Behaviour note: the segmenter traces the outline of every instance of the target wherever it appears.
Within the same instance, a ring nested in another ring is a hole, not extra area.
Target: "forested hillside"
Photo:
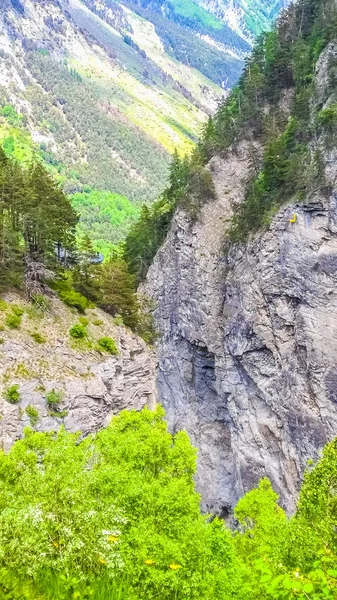
[[[124,237],[130,225],[138,217],[140,204],[156,199],[165,186],[171,154],[176,147],[180,153],[188,153],[196,142],[203,123],[216,108],[219,100],[237,80],[242,68],[244,55],[249,51],[252,35],[262,28],[267,27],[279,8],[278,3],[250,3],[249,10],[225,3],[213,15],[213,6],[202,6],[193,1],[171,4],[117,3],[73,0],[34,2],[30,0],[5,0],[0,8],[0,139],[7,155],[26,162],[34,154],[41,157],[47,167],[62,184],[65,192],[78,194],[74,202],[81,215],[80,233],[89,233],[97,248],[109,255],[113,244]],[[254,15],[254,24],[246,22],[250,13]]]
[[[246,189],[245,201],[235,207],[228,241],[244,241],[251,233],[268,226],[272,217],[282,205],[291,199],[303,199],[319,190],[326,191],[322,162],[322,144],[331,147],[334,143],[334,129],[336,121],[335,102],[323,107],[314,77],[315,68],[322,51],[337,34],[337,24],[334,4],[326,0],[318,3],[310,0],[299,0],[280,16],[277,29],[260,35],[237,86],[219,108],[214,116],[209,118],[196,148],[189,159],[176,157],[171,166],[170,184],[159,201],[149,209],[144,209],[139,220],[131,230],[126,242],[126,254],[132,271],[141,281],[165,236],[177,205],[184,207],[196,218],[202,205],[214,195],[211,173],[205,167],[212,157],[231,148],[235,149],[242,140],[258,140],[264,150],[263,161],[260,165],[254,145],[251,150],[251,176]],[[333,94],[336,67],[333,57],[329,64],[329,84]]]

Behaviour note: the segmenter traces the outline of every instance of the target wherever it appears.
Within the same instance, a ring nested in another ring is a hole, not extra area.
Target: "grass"
[[[47,341],[45,337],[43,336],[38,332],[31,332],[30,334],[32,338],[33,338],[35,342],[39,344],[43,344]]]
[[[59,405],[62,401],[63,397],[63,392],[61,391],[57,391],[53,389],[45,395],[46,400],[49,407],[52,411],[56,411],[58,412]]]
[[[19,316],[15,314],[11,314],[6,317],[5,324],[11,329],[18,329],[20,326],[22,321],[21,316]]]

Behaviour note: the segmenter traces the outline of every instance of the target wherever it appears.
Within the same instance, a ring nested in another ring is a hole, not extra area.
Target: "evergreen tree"
[[[101,282],[102,298],[101,304],[102,308],[114,316],[121,315],[123,319],[124,324],[134,330],[137,326],[139,318],[139,307],[136,292],[135,277],[129,273],[127,263],[121,257],[115,256],[103,265]]]

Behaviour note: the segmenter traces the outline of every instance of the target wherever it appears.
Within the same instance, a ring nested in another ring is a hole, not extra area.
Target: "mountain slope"
[[[236,80],[241,70],[254,28],[244,24],[245,14],[239,6],[229,2],[213,14],[214,5],[204,7],[191,0],[175,4],[98,2],[93,0],[5,0],[0,10],[0,136],[7,153],[27,161],[34,153],[40,156],[58,178],[68,193],[81,192],[85,207],[81,227],[84,232],[91,233],[96,214],[99,226],[93,237],[97,248],[103,249],[121,238],[138,213],[130,204],[154,200],[164,188],[171,154],[175,146],[183,153],[192,148],[208,115],[214,112],[221,97]],[[267,26],[276,9],[276,4],[266,2],[264,14],[259,8],[256,14],[261,27]],[[99,207],[95,213],[95,190],[104,190],[103,212]],[[121,216],[112,223],[109,215],[119,209]],[[236,32],[231,20],[235,13],[240,24]],[[30,143],[25,131],[31,134],[34,144]],[[76,206],[81,211],[81,203],[78,196]]]

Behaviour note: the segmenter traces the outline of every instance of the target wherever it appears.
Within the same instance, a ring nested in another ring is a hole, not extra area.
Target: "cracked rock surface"
[[[251,151],[259,154],[258,147],[253,148],[246,143],[224,158],[214,157],[209,164],[217,192],[216,199],[205,203],[196,223],[182,210],[178,210],[166,241],[158,253],[148,274],[145,290],[155,301],[155,319],[162,336],[158,343],[158,394],[167,412],[171,430],[186,429],[198,451],[197,486],[202,495],[204,508],[226,516],[243,493],[255,486],[261,477],[268,476],[290,513],[293,509],[308,458],[316,459],[325,443],[337,435],[337,225],[336,152],[322,147],[331,194],[326,196],[319,194],[300,203],[284,205],[268,229],[251,238],[247,244],[225,248],[224,240],[232,203],[243,201]],[[328,102],[325,72],[329,55],[335,52],[335,44],[330,44],[318,63],[317,79],[320,83],[318,99],[320,106]],[[295,212],[297,216],[296,224],[289,222]]]
[[[109,423],[110,419],[124,409],[141,409],[145,406],[154,407],[156,401],[155,378],[155,360],[144,341],[122,326],[116,326],[112,317],[97,309],[86,311],[87,324],[85,340],[73,340],[69,334],[70,329],[81,317],[55,298],[51,310],[42,315],[34,311],[18,294],[6,294],[7,305],[0,310],[1,337],[0,352],[0,446],[7,451],[14,441],[23,435],[24,428],[31,425],[29,414],[26,410],[29,405],[37,411],[38,419],[33,428],[38,431],[58,430],[62,424],[70,432],[80,432],[84,435],[95,432]],[[12,314],[12,306],[18,305],[25,309],[19,329],[11,330],[6,326],[6,315]],[[118,356],[113,356],[99,350],[97,342],[102,337],[112,337],[118,348]],[[11,385],[17,385],[21,399],[16,405],[6,401],[6,394]],[[53,389],[59,396],[60,400],[57,406],[48,405],[48,395]],[[32,336],[38,332],[44,341],[38,344]]]

